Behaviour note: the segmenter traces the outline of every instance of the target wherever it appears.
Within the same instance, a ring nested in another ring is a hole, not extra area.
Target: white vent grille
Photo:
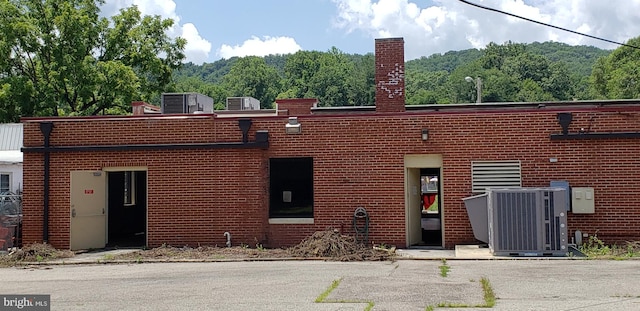
[[[521,187],[521,166],[520,161],[516,160],[514,161],[472,161],[472,192],[476,193],[481,192],[485,192],[487,188],[500,188]]]

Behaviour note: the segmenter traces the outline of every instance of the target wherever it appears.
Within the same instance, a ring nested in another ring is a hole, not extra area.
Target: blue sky
[[[294,38],[296,43],[306,50],[328,50],[332,45],[353,51],[361,53],[371,50],[374,42],[365,35],[347,35],[343,30],[332,27],[332,20],[337,12],[336,6],[329,0],[274,0],[268,1],[250,0],[217,1],[183,0],[176,0],[176,13],[181,16],[184,23],[190,22],[196,24],[209,25],[205,27],[197,27],[202,37],[209,39],[213,47],[218,48],[224,44],[231,46],[241,45],[247,40],[254,36],[262,40],[266,37],[276,38],[281,37]],[[208,9],[204,11],[199,9],[200,3]]]
[[[405,37],[405,56],[407,60],[449,51],[484,47],[491,42],[502,43],[509,41],[527,43],[535,41],[557,41],[575,45],[591,45],[612,50],[615,45],[557,30],[473,7],[456,0],[223,0],[107,0],[102,12],[108,16],[124,6],[137,5],[144,14],[160,15],[166,18],[173,18],[177,23],[169,32],[169,36],[180,36],[187,39],[186,60],[200,64],[234,56],[280,54],[293,53],[299,50],[327,51],[334,46],[346,53],[363,53],[373,52],[375,38],[392,37]],[[559,26],[620,42],[640,35],[640,0],[469,0],[476,3]]]

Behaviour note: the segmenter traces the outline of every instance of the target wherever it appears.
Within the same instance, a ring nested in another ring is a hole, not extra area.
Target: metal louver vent
[[[227,101],[227,110],[235,110],[233,111],[243,110],[243,99],[239,97],[235,97],[237,98],[228,98]]]
[[[485,192],[486,188],[498,188],[521,187],[521,166],[520,161],[514,160],[516,161],[472,161],[472,193]]]
[[[163,109],[164,107],[163,113],[168,114],[180,114],[185,113],[184,103],[184,99],[182,94],[164,94],[163,97]]]

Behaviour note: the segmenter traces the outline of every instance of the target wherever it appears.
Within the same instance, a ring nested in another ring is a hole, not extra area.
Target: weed
[[[447,277],[450,270],[450,268],[447,264],[447,263],[446,259],[442,259],[442,264],[443,265],[439,266],[440,270],[440,275],[443,277]]]
[[[491,308],[495,306],[496,300],[495,294],[491,285],[488,279],[484,277],[483,276],[480,280],[482,287],[484,295],[485,307]]]
[[[115,259],[115,256],[112,254],[106,254],[103,256],[103,260],[110,261]]]
[[[483,277],[479,280],[482,286],[484,303],[483,304],[475,305],[474,306],[462,303],[439,302],[436,307],[441,308],[468,308],[472,307],[479,308],[490,308],[494,307],[496,303],[496,299],[495,294],[490,284],[488,278]],[[434,306],[426,306],[426,311],[434,311]]]
[[[44,257],[40,255],[37,255],[36,257],[36,261],[39,262],[40,262],[44,261]]]
[[[368,311],[372,310],[375,305],[375,303],[371,301],[344,300],[327,300],[327,298],[333,290],[335,290],[341,283],[342,279],[335,279],[332,283],[328,288],[315,299],[315,303],[367,303],[367,305],[363,311]]]
[[[256,237],[254,237],[255,247],[258,251],[265,251],[265,249],[262,243],[260,243]]]
[[[626,242],[626,244],[622,246],[618,245],[607,245],[605,242],[598,238],[597,234],[595,234],[590,236],[588,240],[580,247],[580,251],[582,252],[590,258],[597,258],[622,260],[640,256],[640,242],[637,241],[633,242]]]
[[[367,306],[365,307],[364,311],[368,311],[372,310],[375,305],[374,302],[368,302]]]
[[[589,257],[595,257],[610,256],[612,253],[612,248],[607,245],[600,239],[598,238],[597,233],[588,237],[587,242],[583,244],[579,249]]]
[[[425,311],[434,311],[434,308],[436,308],[432,305],[428,305],[425,309]]]
[[[342,279],[337,279],[332,282],[332,283],[327,289],[316,298],[315,302],[318,303],[324,302],[324,301],[330,294],[334,289],[338,287]]]

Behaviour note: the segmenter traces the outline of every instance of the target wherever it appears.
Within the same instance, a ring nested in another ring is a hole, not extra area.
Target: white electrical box
[[[595,207],[594,188],[590,187],[571,187],[572,210],[573,214],[591,214],[595,213]]]

